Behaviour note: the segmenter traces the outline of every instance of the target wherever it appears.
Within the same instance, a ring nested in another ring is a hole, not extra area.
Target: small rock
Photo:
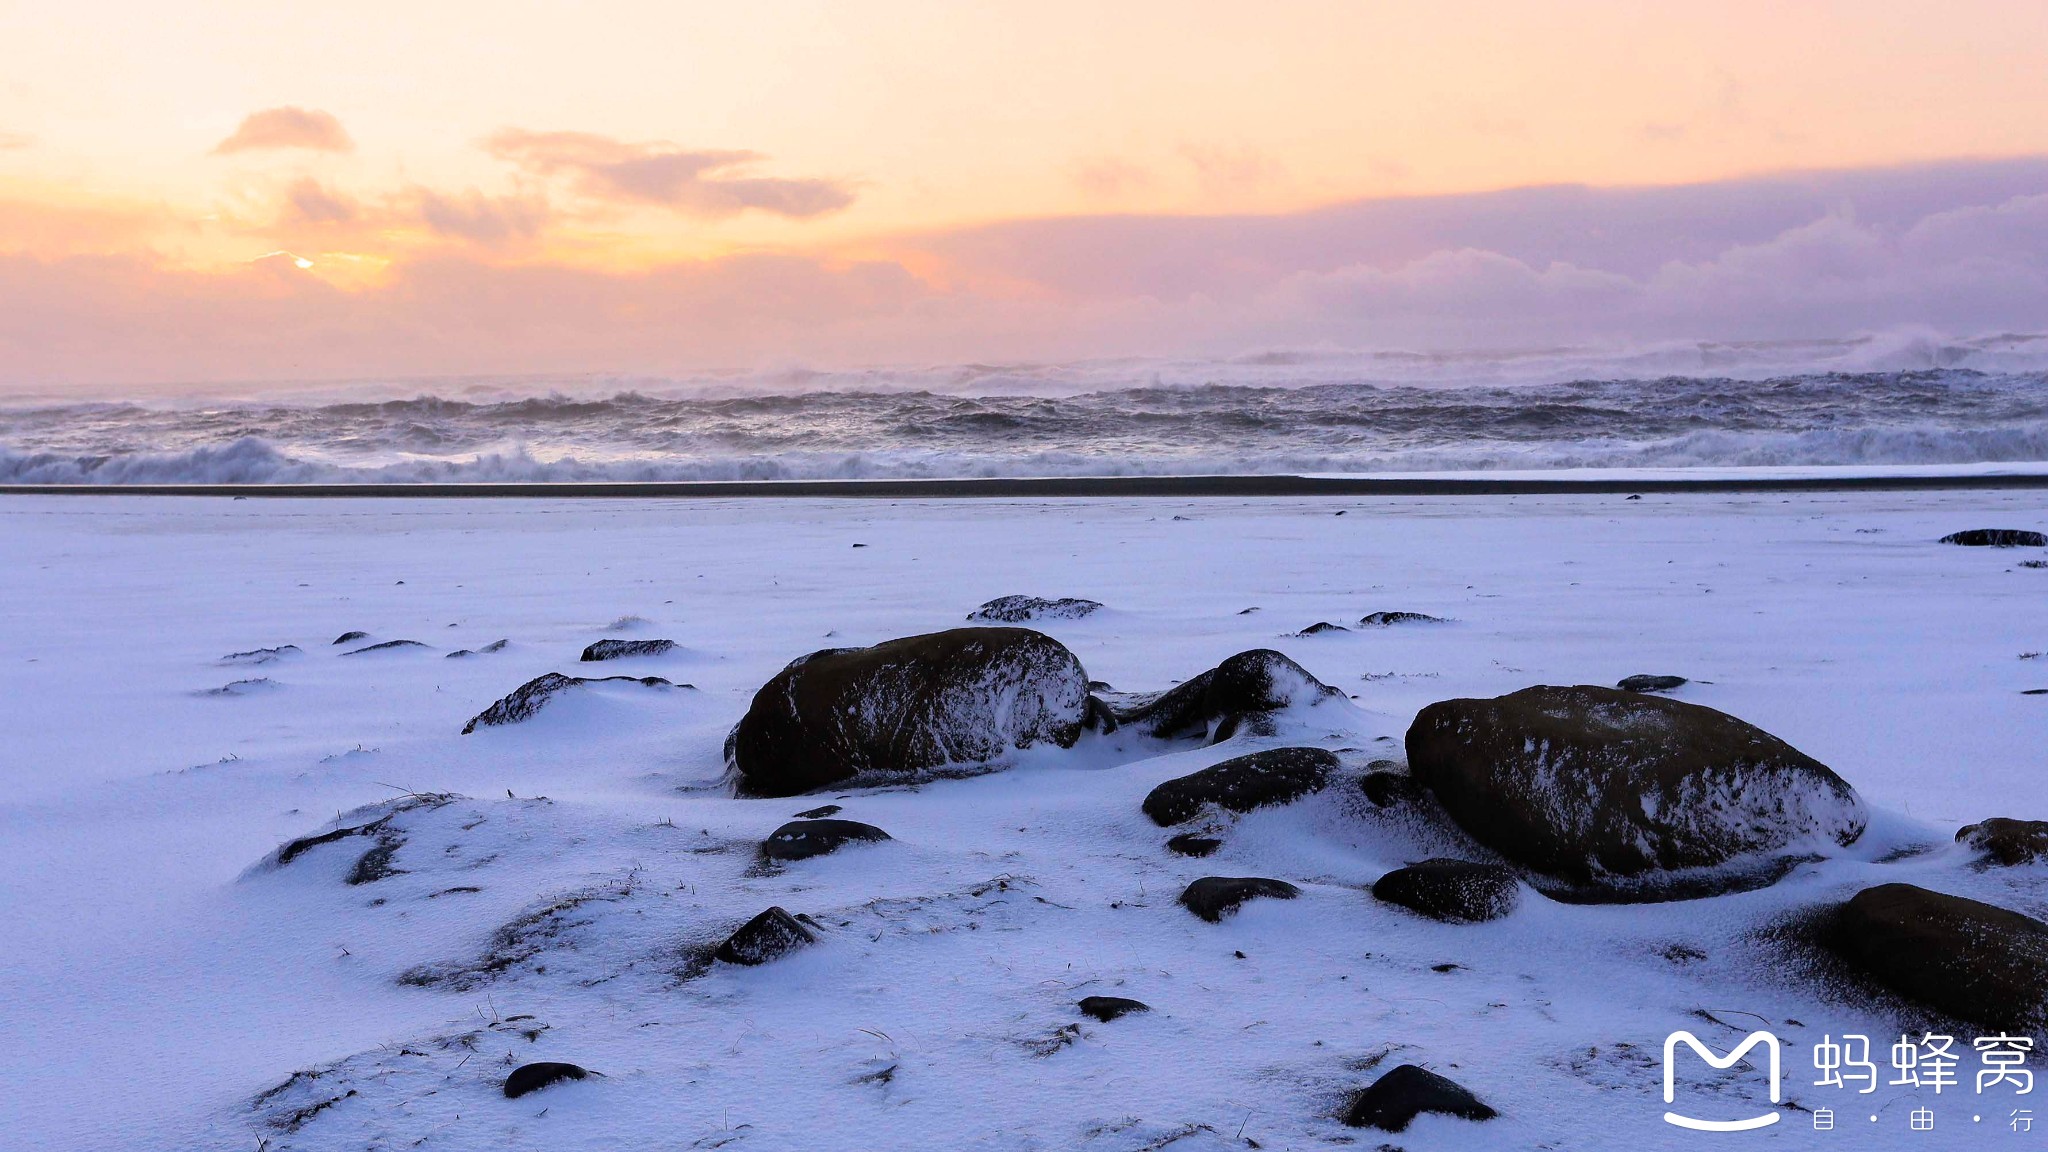
[[[508,1098],[517,1098],[564,1080],[581,1080],[596,1074],[576,1064],[559,1062],[536,1062],[517,1067],[506,1079],[503,1086],[504,1095]]]
[[[1210,804],[1239,814],[1266,806],[1286,803],[1324,787],[1339,762],[1335,754],[1320,748],[1299,747],[1266,750],[1232,758],[1184,777],[1164,782],[1150,792],[1143,803],[1143,811],[1161,827],[1182,823],[1198,815]]]
[[[803,811],[794,815],[801,819],[821,819],[835,815],[843,810],[842,806],[834,804],[828,804],[819,807]]]
[[[527,720],[563,690],[590,684],[618,681],[634,682],[650,687],[677,687],[662,677],[641,677],[619,676],[595,678],[573,677],[558,673],[548,673],[529,681],[470,720],[461,731],[467,736],[479,727],[505,725]]]
[[[1510,915],[1520,900],[1520,882],[1513,872],[1501,866],[1448,859],[1433,859],[1388,872],[1375,883],[1371,892],[1376,899],[1406,908],[1436,920],[1455,923],[1485,922]]]
[[[1371,1127],[1390,1132],[1403,1132],[1416,1116],[1423,1113],[1439,1113],[1476,1121],[1486,1121],[1499,1114],[1454,1081],[1413,1064],[1404,1064],[1387,1073],[1354,1097],[1343,1121],[1350,1127]]]
[[[1359,780],[1360,789],[1375,807],[1384,808],[1419,801],[1425,794],[1425,790],[1408,772],[1382,769],[1367,771]]]
[[[1865,889],[1840,907],[1823,937],[1830,950],[1896,993],[1985,1027],[2019,1031],[2039,1028],[2048,1014],[2048,924],[2014,911],[1900,882]]]
[[[1405,611],[1377,611],[1362,617],[1359,622],[1360,626],[1371,627],[1382,627],[1410,623],[1447,623],[1443,619],[1425,614]]]
[[[345,632],[332,641],[332,645],[339,645],[356,642],[368,638],[368,632],[355,630]]]
[[[401,639],[383,642],[343,653],[344,656],[352,656],[378,652],[398,650],[413,648],[425,648],[430,647],[421,642]]]
[[[1955,838],[1958,843],[1965,843],[1983,853],[1988,860],[2002,866],[2014,866],[2031,863],[2048,857],[2048,821],[2026,821],[2007,818],[1990,818],[1959,830]]]
[[[1638,674],[1627,677],[1617,683],[1616,687],[1621,690],[1642,693],[1662,692],[1675,689],[1689,683],[1686,678],[1673,675]]]
[[[784,861],[800,860],[828,854],[849,843],[877,842],[891,839],[888,833],[879,828],[860,822],[819,818],[792,821],[776,829],[761,845],[762,855],[769,859]]]
[[[1166,843],[1167,849],[1181,856],[1195,858],[1205,858],[1219,850],[1223,843],[1220,839],[1189,833],[1173,836]]]
[[[1042,619],[1067,620],[1084,618],[1103,608],[1100,602],[1077,598],[1048,599],[1024,595],[1010,595],[988,601],[966,617],[971,621],[1021,623]]]
[[[1349,632],[1349,629],[1339,625],[1325,621],[1319,621],[1296,633],[1296,637],[1307,637],[1331,633]]]
[[[618,639],[605,639],[587,646],[583,651],[580,658],[581,662],[595,662],[616,659],[660,656],[675,649],[679,646],[671,640],[663,639],[632,640]]]
[[[1151,1012],[1150,1006],[1138,1000],[1111,996],[1088,996],[1078,1002],[1079,1011],[1107,1024],[1125,1014]]]
[[[1251,877],[1211,877],[1199,878],[1189,884],[1178,901],[1199,918],[1212,923],[1219,922],[1245,902],[1256,898],[1293,899],[1299,896],[1300,890],[1292,884],[1274,879]]]
[[[763,964],[816,942],[816,937],[801,923],[780,906],[769,908],[749,921],[718,947],[714,953],[716,959],[732,964],[748,966]]]
[[[1941,538],[1939,542],[1946,544],[1979,547],[2048,547],[2048,537],[2037,531],[2013,529],[1975,529],[1957,532]]]
[[[221,658],[220,663],[232,665],[259,665],[274,662],[300,654],[301,650],[295,645],[287,644],[278,647],[268,648],[260,648],[247,651],[231,653]]]
[[[464,649],[448,653],[446,658],[462,658],[476,655],[493,653],[503,650],[509,643],[509,639],[501,639],[474,650]]]
[[[1203,735],[1211,744],[1228,738],[1247,722],[1254,731],[1270,729],[1273,714],[1292,707],[1313,706],[1331,698],[1343,698],[1343,691],[1321,682],[1286,655],[1268,648],[1241,652],[1173,688],[1116,712],[1115,719],[1122,724],[1138,724],[1155,738],[1174,739]]]

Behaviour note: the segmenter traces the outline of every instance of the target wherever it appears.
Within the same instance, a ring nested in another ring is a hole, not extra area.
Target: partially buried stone
[[[2048,546],[2048,537],[2037,531],[2014,529],[1976,529],[1956,532],[1941,538],[1940,542],[1945,544],[1978,547],[2039,547]]]
[[[1955,840],[1976,849],[1993,863],[2004,866],[2014,866],[2031,863],[2048,857],[2048,821],[2030,821],[1995,817],[1961,828],[1956,835]]]
[[[1825,943],[1839,956],[1896,993],[1976,1024],[2008,1031],[2031,1031],[2048,1021],[2048,924],[2012,910],[1900,882],[1865,889],[1839,908],[1826,928]]]
[[[746,923],[715,950],[714,957],[718,960],[737,965],[750,966],[763,964],[814,943],[817,939],[804,925],[782,908],[778,906],[769,908]]]
[[[847,844],[885,841],[891,839],[888,833],[878,827],[855,821],[828,819],[807,819],[789,822],[776,829],[761,845],[762,854],[769,859],[784,861],[796,861],[829,854]]]
[[[1267,806],[1286,803],[1323,788],[1340,762],[1334,753],[1319,748],[1299,747],[1264,750],[1228,759],[1186,776],[1164,782],[1148,793],[1142,809],[1157,824],[1164,827],[1190,820],[1210,805],[1240,813]]]
[[[630,640],[626,639],[606,639],[591,644],[584,649],[579,660],[583,662],[595,662],[616,659],[658,656],[675,650],[677,646],[674,641],[665,639]]]
[[[1381,901],[1395,904],[1442,922],[1465,923],[1494,920],[1510,914],[1519,902],[1520,882],[1513,872],[1501,866],[1448,859],[1432,859],[1389,872],[1373,885],[1372,895]]]
[[[1138,1000],[1120,997],[1102,996],[1089,996],[1080,1000],[1077,1005],[1080,1011],[1105,1023],[1127,1014],[1149,1012],[1150,1006]]]
[[[1621,690],[1642,693],[1662,692],[1678,688],[1688,683],[1686,678],[1673,675],[1640,674],[1627,677],[1617,683],[1617,688]]]
[[[1344,1119],[1347,1126],[1376,1128],[1390,1132],[1403,1132],[1417,1115],[1436,1112],[1479,1122],[1493,1118],[1499,1114],[1455,1081],[1412,1064],[1404,1064],[1387,1073],[1354,1097]]]
[[[509,1098],[517,1098],[565,1080],[581,1080],[597,1074],[572,1063],[556,1062],[535,1062],[518,1067],[506,1079],[503,1086],[503,1094]]]
[[[1233,913],[1244,903],[1256,898],[1293,899],[1299,895],[1299,888],[1289,883],[1268,878],[1248,877],[1205,877],[1193,881],[1184,891],[1178,901],[1199,918],[1212,923],[1220,922],[1225,916]]]

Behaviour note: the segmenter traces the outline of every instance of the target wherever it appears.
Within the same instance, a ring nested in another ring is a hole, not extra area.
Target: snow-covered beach
[[[1953,834],[1986,816],[2042,817],[2048,674],[2040,551],[1939,545],[1961,528],[2045,528],[2038,492],[1959,491],[1264,500],[879,501],[257,500],[0,496],[0,693],[12,718],[0,763],[0,861],[9,909],[0,1036],[16,1059],[0,1125],[18,1148],[1059,1148],[1542,1147],[1688,1147],[1699,1138],[1665,1125],[1658,1046],[1683,1027],[1722,1047],[1767,1025],[1787,1044],[1787,1121],[1752,1137],[1778,1146],[1965,1147],[2003,1133],[2009,1100],[1883,1086],[1871,1095],[1814,1086],[1808,1051],[1825,1034],[1898,1035],[1897,1015],[1826,985],[1772,929],[1808,909],[1895,879],[2043,916],[2048,892],[2039,868],[1980,868]],[[1402,735],[1425,704],[1549,684],[1610,684],[1639,672],[1686,676],[1675,696],[1743,718],[1835,769],[1870,806],[1863,838],[1761,890],[1672,903],[1575,906],[1528,893],[1512,916],[1482,924],[1441,924],[1373,900],[1370,885],[1432,847],[1359,791],[1365,761],[1403,758]],[[1162,690],[1246,649],[1276,648],[1349,697],[1211,746],[1090,734],[1070,750],[1034,748],[992,775],[779,799],[734,798],[721,747],[757,688],[798,655],[955,627],[983,601],[1015,593],[1102,601],[1092,616],[1032,621],[1117,691]],[[1207,860],[1173,855],[1139,805],[1156,785],[1239,753],[1284,744],[1346,750],[1339,780],[1302,800],[1200,824],[1224,842]],[[1340,1124],[1347,1099],[1389,1068],[1411,1062],[1448,1075],[1501,1113],[1484,1124],[1425,1114],[1397,1138]],[[832,803],[893,839],[767,868],[757,845],[797,813]],[[691,959],[770,905],[812,918],[820,944],[754,969]],[[586,686],[520,723],[461,731],[490,704],[546,672],[664,678]],[[1277,877],[1302,890],[1205,924],[1175,898],[1206,875]],[[349,883],[373,837],[309,846],[280,863],[280,845],[396,814],[388,876]],[[513,1101],[499,1089],[514,1065],[553,1059],[604,1074]],[[583,665],[579,652],[602,638],[675,640],[665,654]],[[1101,1023],[1075,1010],[1085,995],[1132,996],[1153,1010]],[[1377,611],[1424,612],[1448,623],[1358,626]],[[1908,1131],[1907,1111],[1937,1109],[1937,1132]],[[1807,1121],[1818,1106],[1841,1113],[1832,1134]]]

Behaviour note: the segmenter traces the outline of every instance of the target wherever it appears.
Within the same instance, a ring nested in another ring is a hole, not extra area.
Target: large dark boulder
[[[1780,850],[1850,844],[1861,835],[1868,817],[1856,792],[1829,768],[1759,728],[1709,708],[1662,697],[1593,686],[1541,686],[1490,699],[1457,699],[1426,706],[1405,736],[1411,771],[1465,831],[1496,852],[1531,869],[1582,885],[1679,869],[1705,869]]]
[[[1519,903],[1520,881],[1513,871],[1502,866],[1449,859],[1434,859],[1390,871],[1374,884],[1371,894],[1381,901],[1398,905],[1439,921],[1465,923],[1489,921],[1509,915]]]
[[[2048,537],[2037,531],[2014,529],[1975,529],[1956,532],[1941,538],[1940,543],[1955,545],[1985,547],[2048,547]]]
[[[1271,731],[1270,715],[1285,709],[1316,704],[1328,698],[1343,698],[1342,691],[1319,681],[1292,659],[1275,650],[1259,649],[1243,652],[1165,692],[1117,711],[1116,718],[1121,724],[1136,725],[1155,738],[1176,739],[1200,736],[1213,743],[1228,738],[1245,725],[1256,731]]]
[[[795,661],[762,687],[727,741],[727,757],[744,795],[790,796],[864,775],[909,776],[944,767],[984,765],[1017,749],[1042,744],[1072,747],[1089,712],[1086,674],[1073,654],[1056,640],[1032,630],[1012,628],[964,628],[884,642],[868,648],[823,650]]]
[[[2048,859],[2048,821],[2029,821],[1995,817],[1961,828],[1954,839],[1977,850],[1987,860],[2000,866],[2015,866]]]
[[[1049,599],[1026,595],[1008,595],[989,601],[967,616],[969,621],[1015,624],[1047,619],[1066,620],[1085,618],[1104,607],[1100,602],[1078,598]]]
[[[1334,753],[1318,748],[1300,747],[1266,750],[1235,757],[1183,777],[1164,782],[1151,791],[1143,802],[1143,810],[1158,826],[1171,826],[1191,819],[1211,805],[1241,814],[1260,807],[1286,803],[1324,787],[1340,762]]]
[[[1896,993],[1984,1027],[2017,1032],[2034,1029],[2048,1021],[2048,924],[2017,912],[1907,884],[1895,883],[1863,890],[1839,908],[1827,930],[1826,944],[1849,964]]]
[[[1189,884],[1179,899],[1180,903],[1199,918],[1214,924],[1235,911],[1241,904],[1256,898],[1293,899],[1299,895],[1299,888],[1289,883],[1273,879],[1253,877],[1212,877],[1199,878]]]
[[[735,965],[752,966],[763,964],[816,942],[816,938],[802,922],[780,907],[770,907],[750,920],[719,945],[714,954],[715,959]]]
[[[786,823],[775,830],[761,845],[762,855],[768,859],[783,861],[801,860],[828,854],[849,843],[877,842],[891,839],[888,833],[878,827],[855,821],[831,819],[801,819]]]
[[[1415,1065],[1405,1064],[1394,1069],[1354,1096],[1343,1121],[1351,1127],[1371,1127],[1390,1132],[1404,1131],[1416,1116],[1425,1112],[1444,1114],[1477,1121],[1492,1119],[1499,1114],[1454,1081]]]

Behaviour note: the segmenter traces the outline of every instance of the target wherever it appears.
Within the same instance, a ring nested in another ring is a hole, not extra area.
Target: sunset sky
[[[1766,4],[1522,3],[999,4],[373,3],[322,6],[216,1],[196,6],[7,3],[0,16],[0,387],[538,371],[675,372],[763,365],[1234,352],[1271,343],[1437,347],[1579,340],[1791,338],[1918,323],[1953,332],[2048,323],[2048,60],[2048,6],[2036,0]]]

